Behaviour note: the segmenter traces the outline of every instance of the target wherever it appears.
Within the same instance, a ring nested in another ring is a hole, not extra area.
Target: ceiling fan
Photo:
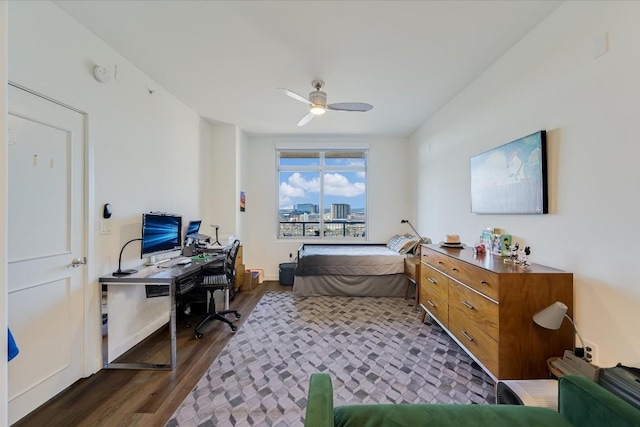
[[[321,90],[325,82],[321,80],[313,80],[312,85],[315,89],[315,91],[310,92],[308,98],[306,98],[294,92],[284,88],[280,88],[284,93],[292,98],[302,102],[310,106],[309,111],[297,124],[297,126],[303,126],[310,122],[316,115],[324,114],[328,110],[358,112],[365,112],[370,110],[374,107],[368,103],[354,102],[348,102],[327,104],[327,94]]]

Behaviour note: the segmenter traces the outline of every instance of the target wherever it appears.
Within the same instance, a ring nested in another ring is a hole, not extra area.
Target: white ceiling
[[[249,134],[350,135],[408,136],[449,100],[464,88],[555,9],[561,1],[263,1],[74,1],[59,0],[55,3],[111,46],[159,84],[207,120],[234,124]],[[329,102],[365,102],[374,105],[374,109],[366,113],[329,111],[303,127],[295,126],[299,119],[307,113],[308,107],[277,90],[282,86],[306,97],[311,90],[312,79],[324,79]]]

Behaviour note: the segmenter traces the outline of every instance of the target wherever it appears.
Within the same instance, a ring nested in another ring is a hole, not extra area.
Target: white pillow
[[[401,235],[394,235],[389,241],[387,244],[387,247],[392,250],[396,250],[395,247],[400,240],[405,236]]]
[[[396,245],[395,250],[401,254],[405,254],[411,252],[420,241],[420,238],[417,236],[407,235],[409,236],[404,236],[402,240]]]

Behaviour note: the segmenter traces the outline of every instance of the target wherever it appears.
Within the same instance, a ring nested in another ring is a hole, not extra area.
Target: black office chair
[[[240,244],[240,240],[235,240],[231,246],[224,261],[222,268],[209,269],[205,269],[202,274],[202,284],[198,287],[205,291],[207,296],[207,315],[196,327],[194,331],[195,338],[200,340],[203,336],[201,329],[209,320],[218,320],[227,323],[230,327],[232,332],[236,332],[237,328],[228,318],[224,317],[229,314],[234,314],[237,321],[241,316],[237,310],[225,310],[217,311],[214,296],[214,291],[219,290],[224,291],[225,297],[225,301],[228,303],[231,290],[235,285],[235,263]]]

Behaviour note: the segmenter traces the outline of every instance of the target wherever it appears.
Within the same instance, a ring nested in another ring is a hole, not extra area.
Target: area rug
[[[172,416],[165,426],[303,426],[309,378],[313,372],[328,372],[332,378],[334,393],[334,405],[390,403],[444,403],[485,404],[495,402],[493,382],[440,327],[421,323],[419,312],[403,298],[372,297],[295,297],[289,292],[270,292],[265,294],[252,313],[189,395]]]

